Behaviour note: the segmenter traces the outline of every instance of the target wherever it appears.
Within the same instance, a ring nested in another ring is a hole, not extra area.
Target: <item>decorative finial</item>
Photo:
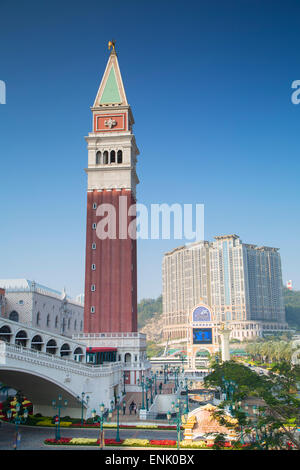
[[[116,41],[114,40],[112,40],[108,42],[108,47],[109,51],[111,48],[111,54],[116,54],[115,47],[115,45]]]

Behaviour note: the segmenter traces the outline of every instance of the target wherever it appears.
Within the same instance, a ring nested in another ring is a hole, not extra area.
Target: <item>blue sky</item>
[[[140,154],[137,170],[139,176],[138,201],[145,204],[158,203],[205,203],[205,239],[212,240],[215,235],[237,233],[244,242],[279,247],[282,256],[283,280],[293,279],[294,287],[300,289],[299,150],[300,107],[291,103],[292,82],[300,78],[299,40],[300,32],[300,4],[296,1],[257,0],[223,1],[132,0],[122,1],[16,1],[0,0],[0,80],[6,81],[7,103],[0,106],[0,202],[1,206],[0,255],[0,278],[26,277],[56,289],[65,288],[73,296],[83,292],[84,279],[86,196],[86,178],[87,152],[84,138],[91,130],[92,116],[90,111],[108,59],[107,42],[114,37],[127,97],[136,121],[134,129]],[[163,253],[181,244],[178,240],[145,240],[138,243],[138,298],[158,296],[161,292],[161,265]]]

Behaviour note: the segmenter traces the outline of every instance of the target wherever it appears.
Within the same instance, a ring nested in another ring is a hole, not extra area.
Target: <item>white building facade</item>
[[[185,339],[187,335],[188,315],[195,306],[202,301],[211,307],[215,321],[229,322],[231,330],[231,337],[241,340],[280,331],[286,331],[288,327],[285,318],[285,312],[283,298],[281,263],[280,255],[277,248],[244,244],[237,235],[216,236],[213,242],[198,242],[178,248],[165,254],[162,267],[163,277],[163,298],[164,338],[177,339]]]
[[[71,299],[67,296],[65,291],[59,292],[50,288],[26,279],[2,279],[0,282],[0,287],[5,289],[5,301],[3,317],[17,322],[49,332],[70,337],[83,331],[83,320],[84,306],[79,302]]]

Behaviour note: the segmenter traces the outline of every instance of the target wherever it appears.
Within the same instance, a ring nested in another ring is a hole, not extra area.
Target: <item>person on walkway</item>
[[[127,402],[123,401],[123,415],[125,415],[126,411],[126,403]]]
[[[130,404],[129,411],[130,409],[130,416],[132,411],[133,411],[134,404],[133,400]]]
[[[135,415],[137,412],[137,406],[135,402],[133,408]]]

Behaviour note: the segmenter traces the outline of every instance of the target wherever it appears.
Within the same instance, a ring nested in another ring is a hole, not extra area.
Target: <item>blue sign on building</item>
[[[212,328],[193,328],[193,344],[212,344]]]

